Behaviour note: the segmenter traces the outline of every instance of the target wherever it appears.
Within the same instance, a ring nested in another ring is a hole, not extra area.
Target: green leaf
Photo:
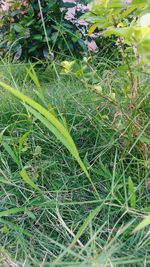
[[[88,35],[91,35],[96,29],[99,24],[97,23],[95,23],[89,28]]]
[[[129,198],[130,202],[130,207],[134,209],[136,208],[136,195],[134,185],[132,180],[130,176],[128,179],[128,192],[130,199]]]
[[[25,207],[21,207],[17,208],[14,208],[8,209],[4,211],[0,211],[0,217],[8,216],[11,215],[22,212],[25,212],[27,208]]]
[[[23,145],[25,141],[30,133],[30,132],[31,131],[27,132],[20,137],[19,142],[19,152],[21,152],[23,148]]]
[[[41,191],[37,185],[31,180],[27,173],[25,169],[22,169],[20,173],[21,177],[23,178],[24,182],[31,186],[33,188],[37,190],[37,191]]]
[[[71,8],[76,6],[76,3],[66,2],[64,4],[63,2],[63,7],[67,8]]]
[[[33,34],[33,39],[38,41],[42,41],[43,37],[41,34],[35,34],[34,36]]]
[[[12,26],[16,32],[20,33],[25,29],[18,23],[14,23],[16,24],[12,24]]]
[[[41,86],[38,78],[34,69],[33,65],[31,64],[30,63],[30,68],[26,68],[26,70],[28,74],[34,83],[37,88],[38,92],[43,96],[43,90]]]
[[[7,129],[9,126],[6,126],[0,133],[0,142],[1,144],[4,133]]]
[[[27,213],[28,217],[34,220],[36,220],[36,217],[33,212],[32,212],[28,210],[26,210],[26,215]]]

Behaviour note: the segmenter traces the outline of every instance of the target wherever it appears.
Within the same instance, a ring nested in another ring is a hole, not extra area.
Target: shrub
[[[40,2],[36,0],[30,1],[26,0],[21,2],[16,0],[15,3],[12,3],[9,9],[1,14],[2,19],[1,26],[1,42],[0,46],[1,52],[1,56],[10,51],[16,61],[18,58],[27,59],[32,57],[41,58],[44,56],[48,58],[49,52],[47,48],[47,42],[49,43],[50,49],[62,54],[65,53],[72,55],[77,52],[84,52],[88,50],[85,41],[85,36],[83,36],[82,29],[84,25],[80,28],[75,24],[65,18],[66,11],[69,7],[73,7],[76,3],[64,3],[63,0],[54,0],[48,1],[44,0]],[[78,10],[76,13],[77,17],[81,16],[82,11]],[[40,12],[40,4],[41,6],[42,12]],[[45,31],[44,33],[43,26],[45,26]],[[42,14],[43,16],[43,22],[42,19]]]

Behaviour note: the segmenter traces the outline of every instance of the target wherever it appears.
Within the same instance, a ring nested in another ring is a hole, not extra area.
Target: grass
[[[142,83],[137,103],[140,109],[135,110],[129,120],[128,103],[128,98],[123,98],[124,91],[127,90],[127,76],[109,67],[98,73],[103,90],[103,96],[97,94],[71,76],[64,77],[60,75],[60,69],[56,66],[59,76],[59,80],[49,64],[46,68],[41,67],[36,68],[44,96],[44,104],[37,92],[37,88],[30,78],[26,79],[26,70],[23,64],[16,65],[0,64],[0,80],[20,90],[31,97],[46,108],[53,108],[53,112],[71,135],[78,149],[81,158],[89,173],[98,195],[94,191],[92,185],[76,161],[58,139],[12,95],[1,88],[0,93],[0,192],[0,266],[70,266],[86,267],[123,266],[150,266],[150,238],[148,226],[133,234],[134,229],[150,211],[150,200],[149,187],[147,182],[149,177],[148,146],[148,111],[147,100],[148,90],[147,86],[148,82],[147,78],[142,77]],[[115,97],[111,93],[115,93],[116,106],[108,97]],[[26,175],[20,173],[23,167]],[[132,133],[133,127],[136,134]]]

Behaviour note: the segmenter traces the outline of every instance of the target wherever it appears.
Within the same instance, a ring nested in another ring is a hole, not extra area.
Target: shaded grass
[[[149,189],[145,184],[149,174],[146,145],[141,150],[141,145],[137,140],[140,133],[134,138],[128,134],[126,138],[120,138],[120,130],[116,127],[117,121],[112,122],[116,113],[113,104],[106,101],[85,87],[79,82],[70,77],[61,77],[58,81],[50,68],[46,72],[39,69],[39,75],[44,92],[46,102],[52,104],[59,119],[66,124],[79,150],[80,155],[89,171],[93,182],[99,193],[100,199],[96,198],[91,185],[75,161],[61,144],[39,121],[26,112],[25,108],[13,97],[1,90],[0,123],[0,131],[5,130],[1,138],[2,142],[0,148],[0,203],[1,207],[0,228],[1,252],[0,264],[8,266],[8,262],[12,261],[19,266],[140,266],[146,266],[150,263],[149,248],[150,240],[149,233],[147,228],[133,235],[131,233],[137,224],[149,211],[150,202]],[[18,88],[40,102],[38,98],[34,84],[28,79],[22,89],[22,85],[26,74],[23,64],[19,73],[18,66],[10,66],[9,73],[7,66],[1,68],[1,79]],[[100,74],[103,86],[106,93],[110,85],[120,94],[119,88],[125,86],[126,76],[121,81],[119,76],[108,70]],[[29,185],[25,184],[20,175],[20,168],[3,144],[6,143],[13,152],[22,166],[26,166],[26,170],[31,179],[40,187],[41,192],[34,191]],[[134,185],[136,197],[136,207],[134,210],[130,205],[130,196],[128,192],[128,180],[130,176]],[[29,133],[22,144],[21,150],[19,150],[19,140],[27,131]],[[147,116],[142,114],[142,131],[147,122]],[[142,101],[146,93],[141,90],[138,103]],[[98,208],[96,214],[92,212]],[[147,81],[143,81],[143,87]],[[50,77],[51,72],[54,78]]]

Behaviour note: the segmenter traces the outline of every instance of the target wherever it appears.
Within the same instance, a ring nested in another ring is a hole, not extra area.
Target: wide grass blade
[[[13,208],[2,211],[0,211],[0,217],[12,215],[17,213],[26,211],[27,208],[25,207],[21,207],[17,208]]]
[[[38,111],[39,115],[43,115],[46,119],[46,120],[50,122],[53,127],[53,132],[58,139],[58,132],[59,134],[59,139],[66,147],[70,152],[72,155],[76,160],[80,166],[81,168],[88,178],[93,187],[93,188],[98,196],[100,196],[99,195],[93,183],[85,166],[79,155],[78,151],[74,142],[69,132],[68,131],[60,121],[50,112],[38,103],[29,97],[25,95],[19,91],[8,85],[2,82],[0,82],[0,86],[2,87],[27,104],[33,108]],[[56,134],[57,132],[57,136]]]

